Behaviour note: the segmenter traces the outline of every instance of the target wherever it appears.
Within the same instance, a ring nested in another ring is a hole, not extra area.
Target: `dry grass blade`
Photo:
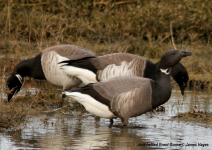
[[[62,109],[68,106],[73,103],[74,102],[70,103],[69,105],[61,106],[63,107],[55,109],[48,111],[42,111],[45,113],[49,113],[57,111]]]
[[[133,3],[137,2],[137,0],[129,0],[131,1],[127,1],[113,2],[94,2],[93,4],[89,4],[88,6],[92,6],[101,5],[118,5],[122,4]]]
[[[170,24],[170,33],[172,41],[172,42],[174,49],[178,49],[177,48],[175,44],[173,36],[172,24],[175,22],[173,20]]]

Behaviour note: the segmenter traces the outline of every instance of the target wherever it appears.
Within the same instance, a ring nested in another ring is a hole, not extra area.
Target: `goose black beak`
[[[183,57],[190,56],[192,55],[192,52],[188,51],[181,51],[181,53]]]
[[[13,76],[11,76],[7,81],[6,85],[8,90],[9,90],[7,96],[8,94],[8,103],[10,101],[15,94],[19,92],[22,86],[23,79],[21,83],[20,81],[17,77]]]
[[[15,93],[16,93],[17,90],[13,90],[12,92],[8,94],[8,102],[10,102],[10,101]]]
[[[21,87],[22,86],[18,86],[14,88],[13,88],[11,92],[9,93],[8,94],[8,102],[11,100],[14,95],[20,91]]]

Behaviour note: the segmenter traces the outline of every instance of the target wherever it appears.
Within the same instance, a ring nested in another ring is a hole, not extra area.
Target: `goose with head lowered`
[[[170,72],[173,66],[175,66],[183,57],[190,56],[191,52],[182,51],[178,50],[169,50],[164,53],[161,57],[158,69],[157,70],[157,78],[155,81],[150,79],[134,76],[126,76],[116,77],[102,82],[94,83],[89,84],[84,87],[64,92],[64,94],[72,98],[83,105],[87,111],[97,116],[112,119],[117,117],[122,120],[122,125],[127,125],[129,117],[134,117],[145,113],[151,110],[156,107],[161,105],[167,102],[171,95],[171,89]]]
[[[171,74],[172,78],[176,81],[180,88],[182,96],[183,95],[184,95],[185,88],[187,87],[187,83],[189,79],[188,73],[186,68],[180,63],[176,64],[172,69]],[[156,64],[158,65],[157,62]]]
[[[33,58],[22,61],[18,64],[15,67],[11,76],[7,81],[7,86],[10,91],[8,94],[8,101],[10,101],[14,94],[18,93],[22,86],[24,81],[24,77],[28,76],[29,77],[40,80],[46,80],[51,83],[58,86],[62,86],[64,90],[68,90],[74,87],[76,87],[82,83],[81,80],[76,77],[68,75],[64,71],[60,69],[60,65],[57,64],[62,61],[73,60],[82,58],[87,57],[97,57],[97,54],[93,52],[79,46],[71,45],[56,45],[58,46],[54,46],[44,49],[43,51]]]
[[[104,81],[109,79],[112,78],[120,76],[136,76],[148,78],[155,80],[157,80],[158,76],[157,72],[160,62],[160,61],[154,64],[149,60],[146,58],[139,56],[127,53],[112,53],[114,54],[109,54],[101,56],[99,56],[95,58],[89,57],[75,60],[71,60],[60,62],[60,64],[64,64],[60,68],[65,72],[70,75],[75,76],[82,80],[85,84],[91,83],[95,83],[98,81]],[[177,63],[172,69],[171,71],[171,75],[176,82],[177,82],[180,87],[182,95],[184,95],[184,90],[188,80],[188,73],[186,69],[181,63]]]

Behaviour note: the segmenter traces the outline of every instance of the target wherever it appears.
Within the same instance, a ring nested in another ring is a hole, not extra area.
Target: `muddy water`
[[[212,91],[199,91],[187,90],[183,101],[183,99],[178,88],[174,88],[172,92],[172,96],[168,102],[164,106],[166,110],[165,112],[155,113],[148,113],[134,118],[130,118],[128,127],[120,128],[121,121],[119,119],[115,119],[114,126],[110,128],[108,119],[101,118],[100,120],[89,113],[82,113],[75,111],[68,114],[67,113],[59,117],[55,115],[48,117],[37,117],[29,116],[30,123],[15,129],[6,130],[4,129],[0,129],[0,150],[21,149],[49,149],[53,150],[68,149],[124,149],[128,150],[133,149],[186,149],[212,149],[212,126],[199,123],[193,123],[174,121],[168,120],[179,112],[186,112],[192,110],[195,106],[200,110],[205,110],[212,111],[212,107],[211,103],[212,99],[211,95]],[[27,81],[18,96],[23,95],[27,92],[34,94],[36,90],[47,90],[45,82]],[[61,92],[58,87],[54,92]],[[2,93],[2,97],[6,96]],[[200,144],[205,144],[205,148],[204,146]]]

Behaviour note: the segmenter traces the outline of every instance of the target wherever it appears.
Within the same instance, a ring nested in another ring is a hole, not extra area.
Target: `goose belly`
[[[58,86],[62,86],[66,89],[68,89],[81,83],[81,79],[80,81],[78,78],[68,75],[62,70],[60,68],[61,65],[59,64],[58,63],[62,61],[69,60],[68,58],[64,57],[61,56],[54,51],[49,51],[51,52],[45,53],[43,54],[41,60],[42,68],[45,76],[47,80],[48,81],[53,84]]]
[[[83,94],[79,92],[65,92],[66,95],[71,97],[72,98],[76,101],[80,103],[84,106],[87,111],[97,116],[105,118],[112,118],[117,117],[109,110],[108,106],[105,105],[99,102],[90,96],[86,94]]]

